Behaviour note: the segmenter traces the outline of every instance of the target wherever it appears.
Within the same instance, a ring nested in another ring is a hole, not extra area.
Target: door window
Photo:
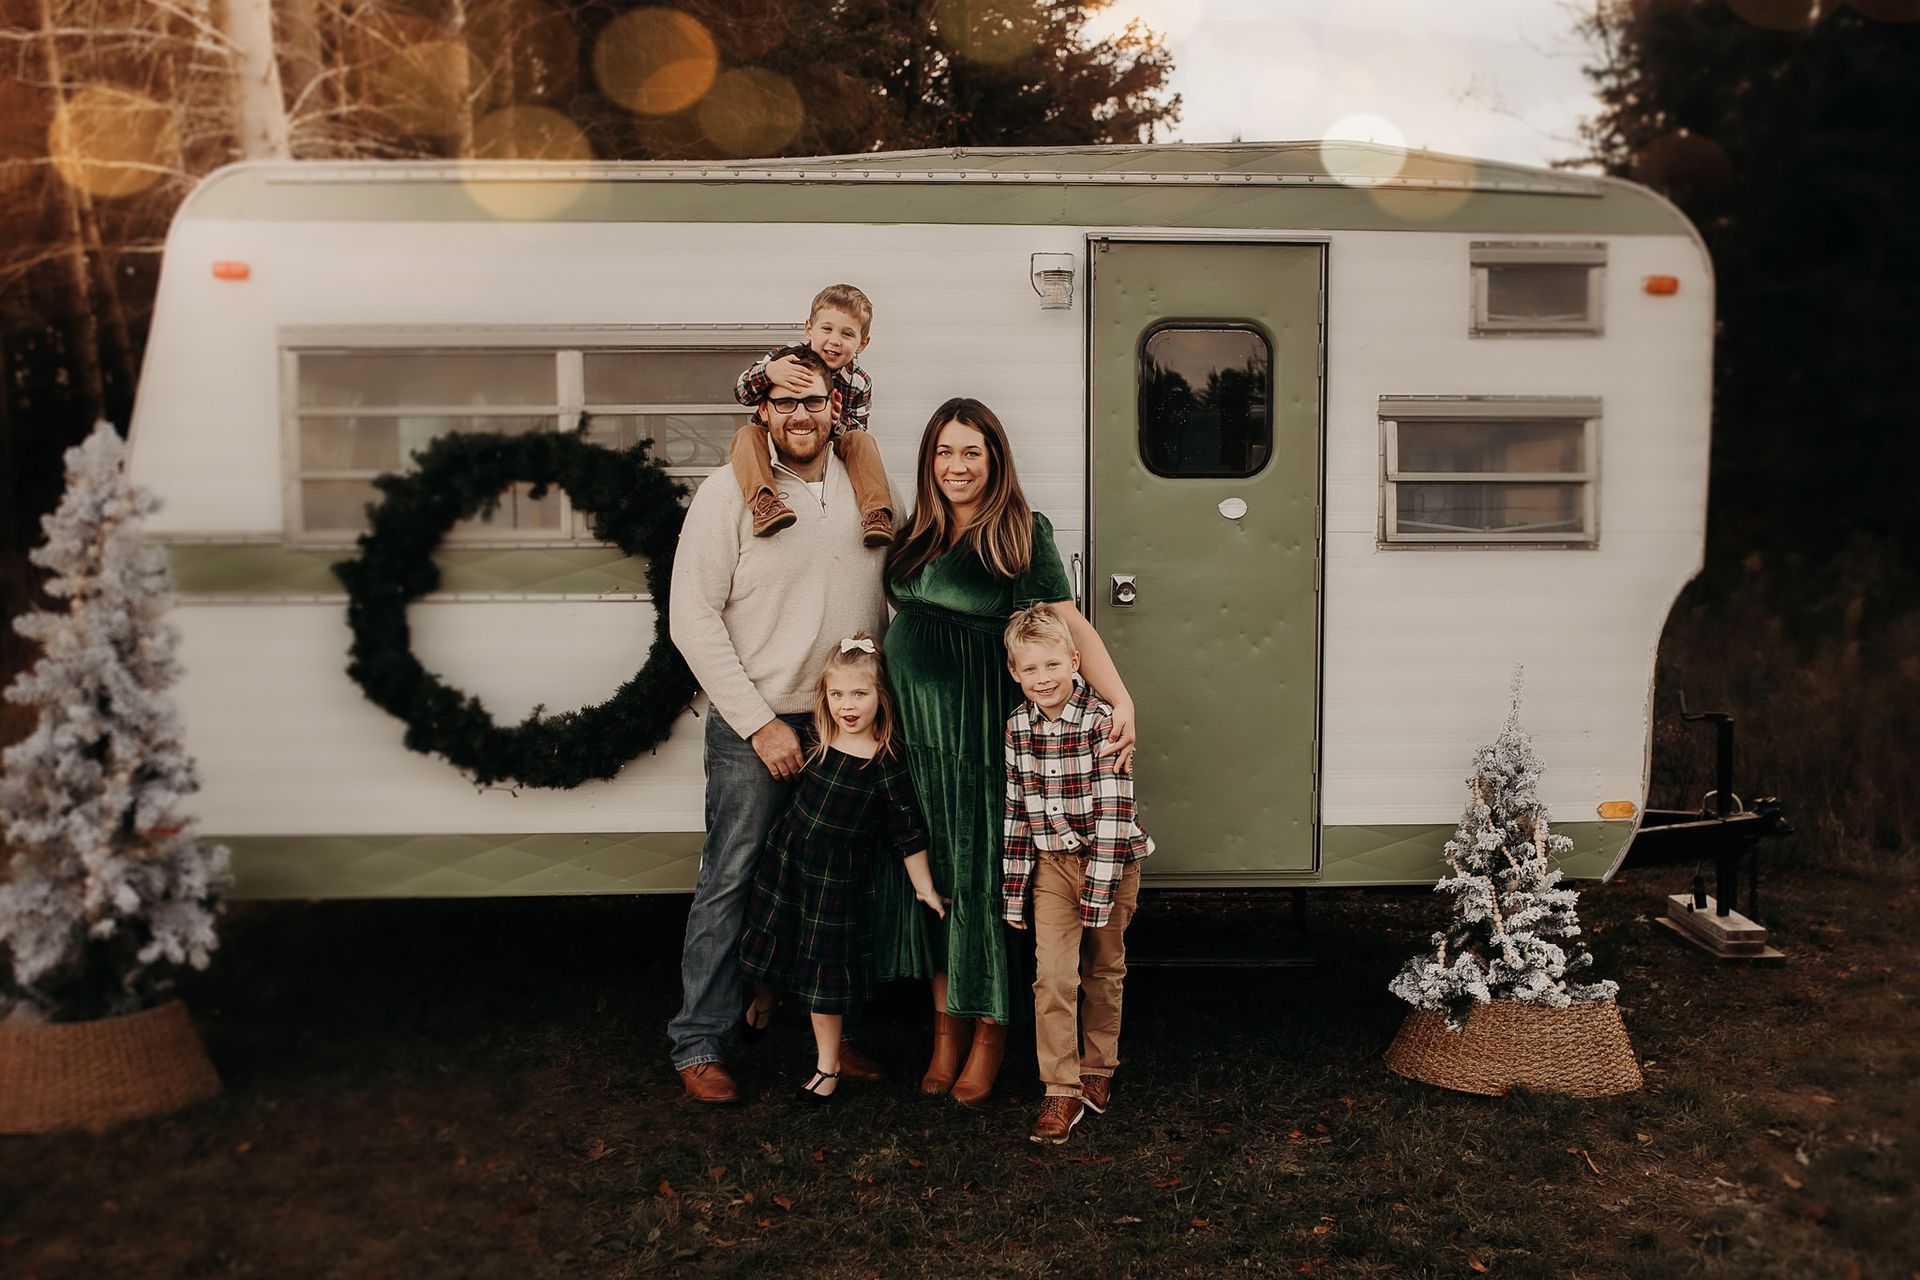
[[[1157,475],[1179,477],[1245,477],[1260,471],[1271,453],[1271,346],[1265,334],[1247,325],[1160,325],[1149,332],[1142,346],[1139,380],[1139,443],[1144,464]]]

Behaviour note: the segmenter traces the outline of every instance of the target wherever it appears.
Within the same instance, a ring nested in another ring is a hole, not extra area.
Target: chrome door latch
[[[1110,576],[1110,603],[1117,607],[1131,607],[1136,603],[1137,589],[1135,575],[1115,573]]]

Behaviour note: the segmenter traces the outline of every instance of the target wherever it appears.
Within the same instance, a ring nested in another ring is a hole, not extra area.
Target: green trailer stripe
[[[944,181],[922,174],[909,181],[854,180],[828,167],[783,181],[730,179],[719,165],[711,177],[651,176],[641,167],[608,166],[549,179],[523,165],[407,166],[407,173],[303,162],[299,165],[235,166],[208,177],[183,206],[179,218],[260,221],[602,222],[940,224],[1332,231],[1442,231],[1498,234],[1692,235],[1682,215],[1652,193],[1626,183],[1563,179],[1542,171],[1485,169],[1491,179],[1506,175],[1529,185],[1503,189],[1468,186],[1347,186],[1321,173],[1314,185],[1233,185],[1212,172],[1193,182],[1104,182],[1097,179],[995,181],[991,171],[975,167],[969,180]]]
[[[647,594],[645,558],[628,556],[613,546],[556,548],[444,548],[434,557],[442,572],[442,592],[525,594]],[[352,549],[305,549],[263,544],[175,544],[167,547],[177,592],[188,595],[321,595],[345,597],[345,592],[330,566],[358,554]]]
[[[309,899],[475,897],[690,892],[695,882],[702,836],[699,832],[488,835],[209,837],[232,850],[238,899]],[[1323,868],[1320,874],[1227,872],[1206,876],[1155,877],[1151,858],[1145,868],[1148,888],[1430,885],[1444,872],[1441,851],[1454,826],[1389,825],[1326,827],[1322,839]],[[1576,850],[1561,863],[1570,879],[1594,879],[1610,870],[1633,831],[1633,824],[1592,822],[1562,824],[1555,829],[1575,840]]]

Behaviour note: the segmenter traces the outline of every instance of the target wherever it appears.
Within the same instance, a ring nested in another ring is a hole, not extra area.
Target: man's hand
[[[794,356],[782,356],[766,365],[766,376],[777,387],[802,396],[812,388],[814,372]]]
[[[798,735],[786,722],[776,717],[751,735],[750,743],[773,777],[782,780],[797,776],[805,763]]]

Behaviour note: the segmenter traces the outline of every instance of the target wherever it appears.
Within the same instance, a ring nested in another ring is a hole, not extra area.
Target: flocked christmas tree
[[[165,553],[141,540],[140,525],[158,501],[123,475],[124,445],[105,422],[66,456],[67,490],[58,510],[41,521],[47,540],[30,558],[51,574],[45,590],[66,608],[28,613],[13,626],[42,647],[42,658],[6,690],[8,700],[39,709],[37,728],[0,760],[0,830],[7,855],[0,888],[0,1015],[65,1019],[133,1011],[156,1002],[167,985],[167,965],[204,968],[217,944],[215,920],[228,879],[226,850],[203,843],[177,807],[198,785],[194,764],[184,750],[178,715],[163,690],[177,677],[176,631],[162,619],[172,597]]]
[[[1571,839],[1552,833],[1537,787],[1544,765],[1519,724],[1520,674],[1515,671],[1509,715],[1499,737],[1476,753],[1468,804],[1454,837],[1444,845],[1450,872],[1435,887],[1454,896],[1454,919],[1447,930],[1433,934],[1433,951],[1411,958],[1389,986],[1391,991],[1418,1008],[1445,1015],[1449,1026],[1460,1029],[1476,1003],[1503,1000],[1563,1007],[1575,1002],[1604,999],[1618,991],[1614,981],[1578,982],[1574,977],[1592,966],[1592,956],[1573,941],[1581,935],[1574,890],[1560,887],[1562,872],[1554,863],[1574,848]]]

